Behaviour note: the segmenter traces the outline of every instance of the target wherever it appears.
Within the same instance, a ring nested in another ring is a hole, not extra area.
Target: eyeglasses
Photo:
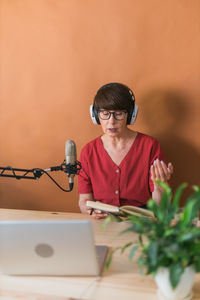
[[[107,120],[110,119],[111,115],[112,114],[115,120],[119,120],[120,121],[125,119],[127,112],[125,111],[115,111],[113,112],[105,110],[99,110],[98,113],[99,118],[103,120]]]

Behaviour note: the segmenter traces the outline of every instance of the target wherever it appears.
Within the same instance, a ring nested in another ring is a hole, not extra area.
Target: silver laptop
[[[84,276],[99,275],[102,269],[108,248],[107,246],[95,246],[91,222],[87,220],[29,220],[23,221],[0,221],[0,272],[5,274],[14,275],[36,275],[63,276],[68,275],[73,276],[77,275]]]

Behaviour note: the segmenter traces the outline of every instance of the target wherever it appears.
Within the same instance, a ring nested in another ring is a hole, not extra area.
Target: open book
[[[152,212],[147,209],[142,208],[134,206],[131,206],[127,205],[119,207],[108,204],[105,204],[101,202],[96,201],[87,201],[86,205],[91,208],[94,209],[114,215],[123,217],[127,217],[129,215],[144,216],[149,217],[154,219],[155,218],[153,212]]]

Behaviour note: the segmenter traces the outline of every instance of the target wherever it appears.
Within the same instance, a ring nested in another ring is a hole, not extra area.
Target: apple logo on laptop
[[[35,247],[35,251],[37,255],[45,258],[53,256],[54,252],[53,248],[51,248],[53,247],[47,244],[41,243],[39,244]]]

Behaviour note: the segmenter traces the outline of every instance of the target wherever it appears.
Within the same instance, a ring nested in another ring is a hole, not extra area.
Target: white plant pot
[[[157,273],[155,277],[155,280],[158,287],[158,293],[159,299],[164,300],[188,300],[192,299],[193,293],[192,294],[192,289],[194,282],[195,271],[193,267],[194,266],[190,266],[186,268],[185,269],[178,284],[175,289],[172,288],[170,283],[169,276],[169,269],[167,268],[160,268]]]

